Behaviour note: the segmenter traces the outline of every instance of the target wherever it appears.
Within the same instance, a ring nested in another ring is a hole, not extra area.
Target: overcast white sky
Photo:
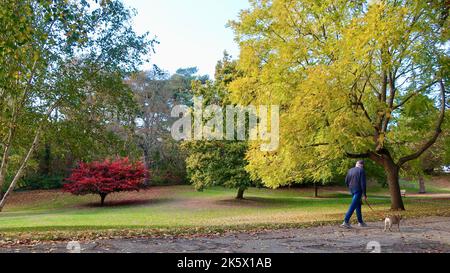
[[[156,53],[152,58],[152,63],[169,72],[173,73],[179,68],[197,66],[200,74],[208,74],[213,77],[216,62],[222,57],[224,49],[228,51],[233,57],[237,57],[239,52],[238,47],[235,42],[232,30],[225,26],[229,20],[237,18],[240,10],[249,7],[248,0],[124,0],[125,5],[136,9],[138,14],[134,19],[135,30],[139,33],[149,32],[157,37],[161,44],[156,47]]]

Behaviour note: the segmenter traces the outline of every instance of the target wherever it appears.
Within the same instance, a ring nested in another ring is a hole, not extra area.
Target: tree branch
[[[347,152],[345,153],[348,158],[356,159],[363,158],[369,158],[370,156],[370,152],[357,154],[349,153]]]
[[[392,108],[393,110],[397,110],[398,109],[404,105],[411,99],[415,96],[424,91],[435,84],[441,81],[442,80],[435,80],[430,83],[429,84],[422,87],[418,90],[410,94],[401,102],[397,105]]]
[[[41,121],[37,129],[36,130],[34,138],[32,143],[26,155],[22,160],[20,166],[6,192],[3,196],[0,202],[0,212],[1,212],[5,204],[7,199],[10,194],[14,189],[17,183],[22,176],[30,158],[35,150],[38,144],[40,136],[44,127],[45,121],[50,115],[57,106],[58,106],[59,102],[56,102],[56,103],[49,107],[49,108],[46,113],[46,114]]]

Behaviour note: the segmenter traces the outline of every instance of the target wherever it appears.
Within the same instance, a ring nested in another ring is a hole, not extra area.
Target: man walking
[[[368,226],[364,223],[362,215],[361,206],[361,200],[364,195],[365,200],[367,200],[366,189],[366,177],[364,167],[364,161],[358,161],[355,168],[350,169],[347,175],[345,180],[346,184],[350,191],[353,197],[352,202],[348,211],[345,217],[345,220],[341,227],[351,229],[350,220],[355,210],[357,215],[358,223],[359,228]]]

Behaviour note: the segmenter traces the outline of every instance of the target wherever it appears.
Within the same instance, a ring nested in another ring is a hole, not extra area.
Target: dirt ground
[[[429,217],[427,218],[406,220],[402,223],[400,233],[394,227],[392,232],[383,232],[383,222],[369,223],[369,228],[361,228],[355,227],[350,230],[345,230],[335,226],[329,226],[299,229],[265,231],[260,233],[231,233],[220,236],[189,238],[184,237],[125,239],[101,240],[97,241],[80,243],[80,252],[85,253],[111,252],[116,253],[252,253],[334,253],[356,253],[376,251],[384,252],[433,253],[450,253],[450,217]],[[67,242],[59,243],[42,243],[32,246],[17,246],[0,248],[0,252],[49,252],[56,253],[67,252]],[[372,245],[376,248],[367,247]]]

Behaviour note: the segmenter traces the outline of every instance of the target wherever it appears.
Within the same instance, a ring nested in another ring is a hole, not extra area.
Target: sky
[[[134,30],[139,34],[149,31],[152,38],[155,35],[160,44],[155,47],[156,52],[151,58],[151,63],[142,68],[147,69],[154,64],[173,74],[179,67],[198,67],[200,75],[208,74],[213,78],[216,62],[222,58],[225,49],[234,57],[238,57],[239,51],[238,47],[234,40],[234,35],[232,30],[226,27],[227,22],[238,17],[239,11],[248,7],[248,0],[123,0],[126,6],[136,9],[138,14],[133,19]]]

